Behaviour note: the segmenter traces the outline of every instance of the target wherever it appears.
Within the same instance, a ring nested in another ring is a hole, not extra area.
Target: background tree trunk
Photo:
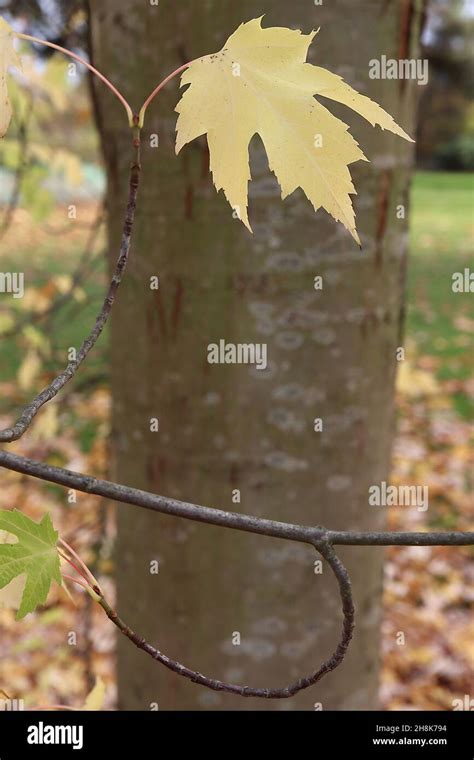
[[[255,233],[252,237],[233,217],[222,193],[217,197],[209,174],[206,140],[186,148],[177,159],[174,154],[175,107],[178,97],[176,81],[152,104],[144,131],[143,176],[131,264],[114,313],[112,332],[113,438],[116,456],[115,475],[121,482],[197,503],[336,529],[382,529],[383,511],[368,505],[368,487],[387,478],[393,425],[393,394],[397,347],[401,344],[407,221],[396,217],[397,205],[406,206],[412,150],[406,142],[331,104],[330,109],[346,121],[372,161],[351,167],[358,195],[354,200],[364,250],[360,251],[347,232],[321,210],[317,215],[299,190],[283,203],[258,139],[252,147],[251,218]],[[190,523],[120,505],[117,554],[118,609],[128,622],[165,652],[208,675],[260,686],[282,685],[315,668],[333,650],[341,620],[338,596],[329,571],[314,573],[316,556],[309,548]],[[413,83],[369,80],[369,60],[382,56],[400,58],[416,56],[418,12],[411,1],[338,1],[318,7],[307,0],[268,0],[160,2],[157,7],[142,0],[90,0],[94,61],[138,107],[160,79],[186,60],[217,51],[241,22],[266,13],[264,24],[321,30],[310,51],[310,60],[343,75],[350,84],[379,101],[409,133],[413,125]],[[357,613],[356,635],[346,663],[317,686],[288,701],[268,703],[209,692],[171,674],[121,639],[118,644],[119,707],[130,709],[215,709],[315,709],[372,709],[377,701],[382,554],[376,548],[350,548],[340,552],[352,575]],[[115,260],[126,193],[130,135],[121,108],[104,89],[95,91],[109,182],[111,261]],[[223,338],[230,343],[268,343],[269,369],[263,373],[238,365],[208,365],[207,346]],[[150,290],[150,276],[160,276],[160,290]],[[159,433],[150,432],[150,418],[159,418]],[[314,418],[323,418],[323,432],[314,432]],[[323,276],[323,291],[314,290],[315,276]],[[150,574],[151,561],[159,560],[159,574]],[[149,144],[153,134],[160,136],[158,150]],[[241,503],[233,502],[233,490],[240,489]],[[240,632],[241,646],[233,645],[233,633]]]

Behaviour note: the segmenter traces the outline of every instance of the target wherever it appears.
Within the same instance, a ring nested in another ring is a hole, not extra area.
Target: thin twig
[[[89,589],[89,585],[85,582],[81,581],[82,580],[73,577],[68,574],[62,574],[63,577],[71,582],[76,584],[87,590]]]
[[[89,582],[89,585],[97,587],[100,589],[100,586],[97,580],[93,574],[81,558],[70,545],[64,540],[60,538],[59,541],[62,545],[72,556],[76,560],[79,565],[81,569],[80,574],[83,575],[84,579]],[[67,560],[72,564],[73,564],[71,560]]]
[[[148,107],[154,99],[165,86],[169,82],[176,76],[183,72],[196,61],[191,61],[182,65],[175,70],[171,73],[163,80],[162,80],[149,96],[144,103],[139,113],[138,124],[141,127],[143,127],[146,111]]]
[[[141,507],[158,512],[188,519],[199,522],[277,538],[281,538],[311,544],[322,540],[334,545],[360,545],[383,546],[397,545],[412,546],[425,546],[436,545],[451,546],[474,545],[474,532],[447,531],[443,532],[379,532],[333,531],[320,526],[306,526],[270,520],[240,513],[230,512],[189,503],[74,472],[66,469],[42,463],[4,451],[0,449],[0,466],[13,471],[82,492]]]
[[[186,678],[192,682],[216,691],[230,693],[238,696],[271,699],[278,699],[289,698],[301,691],[315,684],[342,663],[351,640],[354,627],[354,608],[352,597],[350,580],[346,569],[327,540],[315,542],[315,547],[329,564],[338,582],[344,618],[341,636],[336,648],[331,656],[315,671],[286,686],[278,688],[260,688],[234,684],[208,677],[170,658],[133,631],[118,615],[101,594],[98,602],[108,617],[120,631],[126,637],[138,648],[176,674]]]
[[[90,585],[90,580],[88,577],[70,558],[59,549],[58,548],[58,553],[60,557],[72,567],[83,579],[85,581]],[[68,575],[64,577],[69,577]]]
[[[133,142],[134,156],[130,171],[128,203],[125,218],[120,251],[115,270],[104,303],[91,332],[83,343],[74,360],[70,361],[65,370],[54,379],[24,410],[14,427],[0,431],[0,442],[11,442],[19,439],[27,430],[41,407],[56,396],[59,392],[74,376],[78,369],[98,340],[109,317],[128,262],[132,234],[136,208],[141,167],[140,162],[140,132],[139,128],[134,128],[133,133],[134,137]]]
[[[134,117],[132,109],[125,97],[122,94],[110,81],[106,76],[99,71],[85,59],[72,51],[54,43],[30,35],[14,32],[15,36],[22,40],[45,46],[60,52],[78,62],[90,71],[104,83],[119,100],[125,108],[129,121],[129,125],[132,126]]]

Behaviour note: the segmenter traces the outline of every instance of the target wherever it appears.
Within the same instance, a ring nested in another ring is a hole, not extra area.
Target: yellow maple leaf
[[[20,59],[14,47],[14,32],[4,19],[0,17],[0,138],[5,135],[9,126],[12,115],[12,109],[8,91],[7,78],[8,69],[11,67],[21,68],[21,64]]]
[[[350,194],[355,192],[347,165],[361,159],[367,160],[357,143],[348,132],[348,126],[331,114],[314,96],[321,95],[349,106],[372,124],[391,131],[407,140],[413,141],[381,107],[349,86],[338,76],[322,68],[306,63],[308,49],[317,31],[307,35],[285,28],[261,28],[262,17],[243,24],[230,37],[220,52],[197,59],[187,69],[181,79],[181,86],[189,85],[176,109],[178,113],[176,152],[195,138],[207,133],[213,179],[217,190],[223,189],[227,199],[243,223],[251,230],[248,218],[249,144],[255,134],[259,134],[266,149],[270,167],[279,181],[283,199],[300,186],[316,210],[322,207],[345,225],[359,244]]]

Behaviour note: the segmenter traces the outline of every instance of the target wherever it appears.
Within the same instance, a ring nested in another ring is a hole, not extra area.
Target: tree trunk
[[[358,196],[354,198],[363,247],[361,252],[345,230],[320,210],[317,215],[299,190],[283,203],[259,140],[252,145],[251,217],[253,236],[235,219],[222,193],[216,195],[209,172],[206,140],[186,147],[177,159],[173,153],[178,89],[172,82],[150,108],[143,136],[143,177],[130,267],[114,311],[111,338],[115,477],[123,483],[193,502],[272,518],[339,529],[383,529],[384,513],[368,504],[368,487],[388,478],[393,421],[393,395],[397,348],[401,343],[407,222],[396,209],[406,207],[412,150],[406,142],[367,124],[343,108],[328,104],[350,127],[371,161],[351,167]],[[119,612],[131,626],[172,657],[210,676],[258,686],[281,686],[316,668],[334,648],[341,624],[340,602],[329,569],[318,574],[317,555],[307,547],[187,522],[122,505],[118,509],[117,579]],[[412,57],[418,16],[412,2],[342,1],[317,7],[307,0],[190,1],[152,5],[142,0],[91,0],[93,60],[138,108],[159,80],[185,61],[217,51],[240,23],[267,12],[263,25],[322,29],[311,47],[309,60],[343,75],[348,82],[381,103],[407,131],[412,131],[413,89],[410,82],[369,80],[368,67],[371,58]],[[372,547],[341,550],[353,581],[358,624],[352,646],[342,667],[292,700],[273,702],[214,693],[169,673],[125,640],[118,641],[119,707],[127,709],[311,709],[373,709],[377,704],[382,552]],[[115,261],[126,194],[130,133],[120,105],[98,84],[95,94],[109,182],[111,261]],[[269,368],[261,372],[243,365],[212,365],[207,362],[208,345],[222,339],[234,343],[267,343]],[[159,291],[149,289],[152,276],[159,276]],[[152,418],[159,419],[159,433],[149,430]],[[324,278],[322,291],[313,287],[316,276]],[[316,418],[322,418],[323,432],[314,431]],[[159,148],[152,147],[152,135],[159,135]]]

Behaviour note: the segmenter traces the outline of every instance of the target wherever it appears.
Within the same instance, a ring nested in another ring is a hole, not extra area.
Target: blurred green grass
[[[41,331],[45,330],[52,343],[54,353],[59,352],[63,357],[60,367],[56,356],[45,362],[45,371],[55,373],[67,365],[67,352],[70,347],[80,348],[86,333],[94,325],[98,309],[105,294],[106,283],[105,258],[99,253],[88,275],[80,285],[87,297],[83,303],[72,302],[63,304],[49,327],[45,328],[41,320],[32,319],[32,325]],[[84,246],[79,239],[70,240],[66,234],[62,236],[52,235],[48,241],[43,241],[37,246],[33,239],[30,244],[24,242],[13,253],[5,252],[0,257],[1,271],[25,272],[25,290],[29,287],[33,287],[39,291],[47,287],[53,276],[73,275],[84,253]],[[15,338],[1,339],[0,382],[7,382],[15,378],[24,357],[24,349],[21,331]],[[107,332],[106,327],[95,352],[88,359],[88,364],[94,374],[106,372]],[[23,315],[20,300],[9,299],[9,308]],[[81,236],[86,240],[89,234],[86,229]],[[0,404],[3,411],[4,404]]]
[[[410,223],[410,254],[408,270],[408,303],[406,337],[415,343],[417,356],[435,357],[436,375],[439,380],[451,379],[465,381],[472,375],[474,314],[471,293],[457,293],[452,291],[453,273],[469,268],[473,271],[472,258],[474,235],[474,174],[417,172],[412,185]],[[454,406],[461,415],[467,417],[473,413],[473,400],[463,390],[453,393]]]

